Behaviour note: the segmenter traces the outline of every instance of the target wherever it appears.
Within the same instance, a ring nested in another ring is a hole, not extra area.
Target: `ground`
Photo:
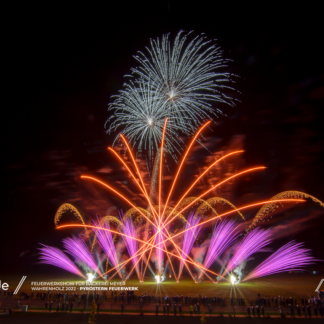
[[[20,313],[12,316],[0,317],[0,323],[25,324],[54,324],[58,323],[63,324],[68,323],[84,324],[88,323],[89,314],[60,314],[62,313],[55,314],[33,313]],[[124,315],[104,315],[98,314],[96,324],[107,323],[130,324],[145,324],[154,322],[156,324],[165,324],[166,320],[166,316],[156,316]],[[266,324],[275,323],[289,323],[291,324],[296,323],[305,324],[311,322],[308,318],[285,319],[277,318],[246,318],[212,317],[210,318],[206,317],[206,324],[212,323],[223,324],[229,324],[233,323],[238,324],[247,324],[252,322],[256,324],[262,323]],[[177,324],[184,322],[187,324],[201,324],[200,317],[196,317],[182,316],[183,317],[169,315],[167,319],[168,324]],[[311,323],[322,323],[323,319],[317,318],[318,319],[312,318]]]
[[[275,275],[269,276],[245,283],[241,283],[235,286],[236,295],[247,299],[256,298],[259,293],[263,297],[271,297],[280,296],[297,298],[315,296],[315,290],[324,275],[318,274],[314,275],[310,273],[294,274],[284,273],[286,274]],[[207,281],[196,284],[191,280],[187,279],[181,280],[178,284],[174,281],[167,281],[157,285],[156,282],[150,281],[141,284],[135,279],[128,280],[125,286],[132,287],[139,287],[139,292],[137,294],[160,295],[183,295],[198,296],[199,293],[203,296],[217,296],[229,298],[231,289],[231,284],[223,282],[216,284]],[[41,276],[28,276],[21,288],[20,291],[31,293],[31,281],[71,281],[77,279],[74,277],[55,277],[51,275],[45,275]],[[15,290],[21,278],[17,276],[6,276],[5,281],[9,283],[9,290]]]

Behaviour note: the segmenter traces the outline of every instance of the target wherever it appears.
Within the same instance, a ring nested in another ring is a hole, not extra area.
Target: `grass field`
[[[308,273],[300,274],[287,274],[274,275],[234,286],[237,297],[250,298],[255,298],[259,294],[264,297],[281,296],[297,298],[303,296],[307,297],[311,295],[316,295],[315,290],[324,275],[313,275]],[[198,296],[199,293],[203,296],[212,296],[229,297],[231,290],[231,284],[224,282],[218,284],[214,284],[207,281],[196,284],[191,280],[187,279],[181,280],[178,284],[174,281],[166,281],[160,284],[152,281],[141,283],[134,279],[129,279],[126,284],[126,287],[138,287],[138,294],[159,295],[171,295]],[[70,281],[68,282],[76,281],[74,277],[54,277],[49,275],[35,276],[28,276],[20,290],[24,292],[31,293],[31,282],[35,281],[39,282],[48,281]],[[5,280],[9,285],[9,290],[15,290],[21,278],[17,276],[6,276]],[[118,280],[113,280],[113,282],[118,282]],[[110,292],[107,293],[110,297]]]

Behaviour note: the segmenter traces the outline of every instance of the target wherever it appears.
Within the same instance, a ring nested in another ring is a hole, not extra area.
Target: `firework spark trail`
[[[177,153],[180,154],[181,145],[177,140],[179,133],[184,132],[188,135],[190,135],[179,123],[177,117],[171,114],[167,106],[167,101],[160,98],[158,94],[151,90],[150,85],[137,80],[136,85],[133,83],[127,84],[124,90],[119,91],[119,95],[113,96],[117,99],[109,105],[109,110],[114,110],[114,113],[106,122],[109,126],[107,133],[115,132],[118,128],[123,127],[123,133],[129,140],[133,147],[136,146],[138,151],[147,151],[149,160],[152,161],[161,141],[165,119],[169,117],[169,135],[166,139],[165,145],[171,154]],[[121,133],[116,138],[113,144],[114,145]]]
[[[159,222],[158,229],[160,230],[161,223],[163,216],[162,214],[161,216],[161,207],[162,181],[162,175],[163,157],[163,147],[165,135],[166,127],[168,119],[169,118],[166,118],[163,130],[162,138],[161,142],[160,155],[160,162],[159,171],[160,169],[159,176]]]
[[[113,114],[107,121],[108,128],[107,133],[115,132],[119,127],[124,127],[123,132],[130,140],[133,146],[137,145],[138,151],[148,150],[149,159],[152,159],[161,139],[163,122],[166,117],[170,117],[170,130],[166,140],[166,146],[176,160],[174,152],[179,152],[180,144],[177,139],[179,133],[189,136],[206,120],[211,119],[222,111],[218,108],[214,109],[214,102],[234,106],[234,99],[226,95],[223,90],[234,89],[226,84],[231,81],[231,74],[226,72],[216,72],[227,66],[219,46],[204,40],[206,36],[199,35],[186,45],[186,41],[190,33],[182,36],[182,30],[177,36],[172,47],[168,39],[169,35],[163,35],[162,42],[151,40],[151,50],[147,48],[150,56],[146,57],[141,51],[135,59],[140,63],[140,67],[131,70],[137,77],[134,82],[130,81],[118,95],[114,96],[115,100],[109,106],[108,110],[114,110]]]
[[[245,236],[241,242],[236,248],[232,257],[229,261],[224,271],[223,276],[224,276],[229,272],[233,270],[240,265],[243,261],[248,259],[251,255],[261,250],[262,248],[271,243],[272,240],[270,239],[271,233],[270,234],[271,229],[264,230],[259,228],[256,228]]]
[[[129,255],[135,255],[138,249],[138,242],[135,240],[133,240],[128,237],[122,236],[123,239],[127,248]],[[134,225],[131,219],[127,219],[124,221],[124,225],[123,229],[125,233],[129,236],[134,237],[136,236],[136,230]],[[137,257],[136,257],[132,259],[132,261],[134,265],[136,264],[135,270],[139,278],[139,268],[137,264]],[[114,266],[116,265],[115,263]]]
[[[156,218],[157,214],[157,213],[153,205],[152,204],[150,199],[145,188],[143,180],[140,180],[142,183],[144,187],[142,187],[140,183],[138,181],[135,176],[129,168],[124,160],[120,157],[116,151],[109,147],[108,150],[112,151],[126,168],[133,178],[140,190],[143,194],[147,200],[153,213],[154,218]],[[135,162],[134,159],[133,162]],[[138,166],[136,165],[135,165],[136,167]]]
[[[60,249],[42,244],[40,245],[44,246],[38,250],[40,250],[40,263],[52,265],[56,267],[58,267],[67,271],[71,273],[73,273],[85,279],[87,279],[86,278],[68,256],[61,251]]]
[[[153,228],[154,231],[156,239],[155,240],[157,249],[156,252],[156,269],[158,273],[158,275],[162,276],[162,266],[163,252],[160,247],[162,243],[162,236],[160,230],[157,228]]]
[[[234,221],[225,219],[216,223],[209,245],[209,246],[203,265],[205,268],[209,268],[215,261],[219,257],[234,243],[237,238],[238,234],[238,226]],[[202,274],[200,272],[200,277]]]
[[[186,260],[188,255],[189,254],[198,235],[200,231],[201,227],[195,227],[193,230],[185,232],[183,239],[182,249],[182,253],[181,255],[182,259],[180,262],[179,273],[178,278],[180,278],[183,270],[184,262],[183,260]],[[187,223],[186,223],[185,227],[186,229],[199,223],[200,219],[199,217],[194,217],[194,212],[192,212],[188,217]]]
[[[273,274],[287,271],[302,270],[306,265],[313,264],[317,260],[310,255],[311,250],[303,248],[303,243],[295,243],[295,241],[291,241],[280,248],[259,265],[250,273],[242,280],[245,281],[261,277],[267,276]]]
[[[179,31],[172,46],[169,40],[169,34],[163,35],[161,44],[159,40],[151,40],[151,49],[147,48],[148,56],[141,52],[134,58],[139,62],[140,67],[132,69],[133,74],[137,75],[146,82],[150,84],[154,91],[159,94],[165,100],[167,100],[169,111],[179,119],[179,124],[186,129],[193,130],[195,126],[186,124],[186,119],[192,120],[194,125],[198,125],[207,118],[211,120],[211,115],[217,116],[210,102],[219,102],[234,106],[234,100],[221,92],[225,88],[230,88],[225,83],[230,82],[230,74],[225,72],[221,73],[217,73],[218,69],[225,67],[226,63],[222,56],[222,52],[219,47],[214,44],[210,41],[205,41],[206,37],[202,34],[195,37],[186,46],[186,41],[191,32],[182,37],[183,31]],[[216,109],[217,113],[221,113],[220,109]]]
[[[174,179],[172,185],[165,203],[165,205],[161,218],[163,218],[167,206],[177,179],[182,167],[185,160],[193,144],[198,136],[201,132],[210,122],[211,121],[208,121],[197,131],[194,137],[190,143],[183,157]]]
[[[211,191],[215,189],[226,182],[236,177],[249,172],[259,170],[267,168],[265,167],[257,167],[253,168],[240,172],[229,177],[219,183],[206,191],[198,197],[191,202],[191,203],[186,206],[174,216],[173,217],[172,219],[167,222],[164,223],[166,223],[165,226],[169,224],[171,222],[180,214],[181,214],[192,205]]]
[[[222,157],[218,159],[214,162],[201,174],[197,177],[197,178],[189,188],[183,195],[177,203],[170,214],[168,216],[166,220],[167,220],[169,216],[171,216],[176,208],[180,205],[183,200],[188,194],[198,181],[214,166],[221,161],[227,157],[231,156],[231,155],[244,152],[245,151],[239,150],[241,151],[237,151],[229,153]]]
[[[62,241],[65,248],[68,253],[73,256],[76,262],[81,261],[84,263],[94,271],[98,273],[98,275],[102,277],[102,274],[90,251],[85,242],[81,239],[74,236],[71,238],[67,238]]]
[[[114,267],[118,265],[119,262],[114,244],[114,240],[110,231],[110,227],[109,223],[105,222],[102,225],[103,228],[108,230],[97,229],[101,226],[100,225],[99,220],[97,223],[93,222],[95,227],[93,227],[96,236],[100,246],[105,253],[107,255],[108,259]],[[138,242],[131,239],[132,243],[132,244],[136,244]],[[122,277],[122,273],[119,273],[119,276]],[[125,240],[129,239],[127,236]]]
[[[149,204],[151,209],[155,215],[155,217],[159,218],[160,217],[152,204],[152,203],[148,195],[143,179],[140,172],[137,164],[130,147],[129,147],[128,143],[123,135],[120,135],[124,142],[131,157],[131,159],[139,177],[140,181],[142,186],[141,187],[137,181],[137,183],[140,189],[146,198]],[[164,136],[167,120],[168,122],[168,118],[167,117],[164,124],[162,140],[163,139],[164,141]],[[155,226],[152,222],[150,223]]]
[[[156,225],[140,210],[124,196],[116,190],[111,187],[102,181],[93,177],[82,175],[81,178],[85,179],[89,179],[96,182],[101,184],[102,185],[114,192],[123,199],[131,206],[137,211],[149,222],[154,226]]]

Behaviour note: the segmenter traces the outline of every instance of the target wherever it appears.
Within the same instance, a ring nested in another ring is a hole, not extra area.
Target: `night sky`
[[[185,1],[141,1],[109,3],[106,7],[81,7],[79,3],[73,8],[45,5],[8,8],[3,14],[8,22],[3,29],[2,51],[6,55],[2,61],[4,82],[2,108],[2,174],[1,192],[2,206],[0,243],[1,255],[1,272],[25,274],[41,271],[50,267],[36,265],[38,243],[61,247],[60,239],[77,231],[56,231],[53,221],[56,209],[64,202],[73,202],[88,221],[96,215],[102,216],[111,205],[123,210],[127,207],[108,192],[79,180],[81,173],[94,174],[102,179],[131,192],[132,188],[128,178],[105,148],[113,143],[114,136],[105,134],[104,124],[109,115],[107,108],[111,96],[120,90],[131,67],[137,65],[132,55],[148,46],[150,38],[161,37],[163,33],[171,32],[171,40],[182,29],[187,31],[204,32],[209,39],[218,39],[217,43],[223,48],[225,57],[232,60],[228,70],[237,75],[235,88],[241,92],[234,95],[240,101],[235,107],[219,106],[227,116],[221,116],[209,131],[205,132],[207,146],[212,153],[222,153],[238,148],[246,150],[240,159],[222,167],[238,170],[251,166],[266,165],[266,170],[236,181],[229,187],[224,188],[224,195],[237,206],[262,199],[268,199],[281,191],[294,190],[305,192],[324,201],[323,185],[324,181],[324,133],[321,113],[324,104],[323,27],[319,8],[304,3],[304,7],[283,7],[272,2],[260,4],[256,7],[243,4],[238,7],[233,3],[226,5],[208,1],[197,1],[189,4]],[[323,258],[324,209],[315,203],[307,203],[276,214],[278,241],[273,247],[294,239],[306,243],[317,258]],[[180,180],[185,185],[196,170],[210,163],[212,154],[197,145]],[[165,186],[168,187],[176,166],[169,157],[169,172],[166,168]],[[196,190],[203,188],[221,175],[219,169]],[[245,213],[250,220],[257,210]],[[323,270],[323,262],[313,268]],[[136,196],[134,200],[140,203],[141,198]]]

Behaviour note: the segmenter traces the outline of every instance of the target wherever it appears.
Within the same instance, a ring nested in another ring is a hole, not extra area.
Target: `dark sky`
[[[324,138],[322,112],[324,103],[323,30],[319,7],[305,3],[301,6],[284,7],[273,2],[261,3],[257,6],[222,4],[216,1],[197,1],[190,4],[186,1],[159,1],[108,2],[107,6],[81,7],[79,3],[74,8],[47,4],[36,6],[14,6],[3,11],[5,26],[2,31],[3,74],[2,129],[2,161],[4,165],[1,189],[2,204],[0,246],[2,260],[6,260],[0,272],[29,272],[44,268],[35,265],[38,242],[60,247],[60,240],[71,232],[57,233],[53,221],[55,212],[61,203],[74,201],[87,220],[96,214],[101,215],[112,204],[125,209],[109,194],[81,185],[77,176],[83,172],[103,174],[101,178],[115,182],[128,181],[119,169],[111,173],[117,165],[105,149],[112,144],[113,137],[105,134],[104,124],[109,115],[106,109],[111,97],[123,86],[124,77],[136,63],[132,56],[149,44],[149,39],[159,37],[168,32],[173,36],[181,30],[203,32],[211,39],[217,38],[227,58],[232,59],[229,70],[240,76],[235,86],[242,94],[236,97],[241,101],[235,108],[221,107],[228,117],[222,116],[211,131],[205,133],[212,153],[239,147],[246,151],[237,169],[249,166],[266,165],[268,169],[232,186],[230,197],[236,205],[249,201],[267,199],[284,190],[296,190],[308,193],[323,201],[323,166]],[[293,239],[305,242],[318,258],[324,257],[321,251],[324,211],[319,205],[308,203],[303,207],[295,207],[287,214],[280,214],[281,224],[292,230],[284,242]],[[193,158],[205,165],[210,154],[202,149],[195,149]],[[170,161],[170,174],[176,169]],[[110,172],[104,176],[105,167]],[[183,175],[191,173],[188,168]]]

